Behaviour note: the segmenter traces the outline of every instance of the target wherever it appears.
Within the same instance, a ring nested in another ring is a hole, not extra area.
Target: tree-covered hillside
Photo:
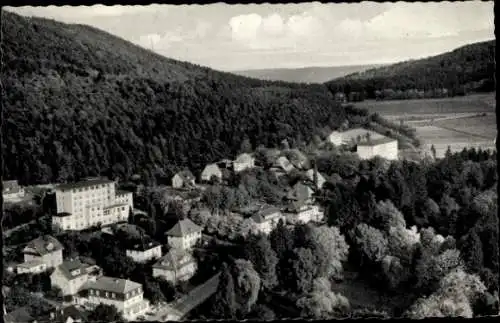
[[[437,97],[445,95],[462,95],[470,91],[491,91],[495,90],[494,76],[495,72],[495,40],[476,43],[464,46],[450,52],[428,58],[408,61],[373,69],[339,78],[326,83],[329,88],[335,92],[339,91],[348,94],[352,92],[362,92],[366,98],[395,98],[399,99],[424,97]]]
[[[52,20],[24,17],[2,10],[2,82],[5,90],[2,99],[4,118],[2,133],[5,162],[4,178],[17,178],[23,184],[54,181],[71,181],[85,176],[104,175],[124,178],[137,173],[149,182],[169,175],[180,167],[188,167],[197,173],[207,163],[223,158],[232,158],[247,136],[254,147],[258,145],[275,146],[285,138],[292,142],[309,141],[318,129],[325,127],[335,128],[344,122],[348,113],[334,101],[333,96],[324,85],[304,85],[279,82],[266,82],[220,72],[187,63],[165,58],[102,31],[87,26],[63,24]]]

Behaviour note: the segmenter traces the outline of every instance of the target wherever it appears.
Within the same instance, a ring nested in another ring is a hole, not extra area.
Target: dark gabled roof
[[[358,146],[374,146],[383,144],[395,141],[397,140],[387,137],[382,137],[384,138],[372,139],[358,143]]]
[[[94,281],[90,281],[85,284],[82,288],[82,290],[87,290],[91,289],[120,294],[124,294],[142,287],[142,285],[138,283],[125,279],[117,278],[106,276],[101,276]]]
[[[114,181],[107,179],[90,179],[86,180],[74,183],[69,183],[61,184],[56,187],[56,189],[61,190],[71,189],[80,188],[96,185],[114,183]]]
[[[61,265],[58,266],[58,268],[68,280],[72,280],[86,274],[86,269],[91,266],[87,264],[83,263],[79,260],[77,259],[73,259],[75,260],[68,260],[64,261]],[[77,270],[80,269],[80,271],[78,274],[73,276],[72,273],[75,270]]]
[[[166,234],[169,236],[180,237],[196,232],[201,232],[203,229],[187,218],[181,220],[174,225],[170,230],[168,230]]]
[[[162,257],[153,265],[153,267],[176,271],[177,270],[195,261],[192,255],[188,252],[182,249],[176,248],[172,248]]]
[[[35,253],[41,256],[50,253],[63,249],[63,245],[55,238],[49,235],[43,236],[30,241],[24,249],[23,252],[28,253]]]
[[[87,312],[83,310],[81,310],[75,306],[74,305],[70,305],[57,312],[55,316],[56,322],[66,322],[68,318],[72,318],[74,320],[80,320],[85,322],[88,318]]]
[[[31,322],[35,320],[31,315],[28,308],[26,307],[21,307],[11,312],[6,314],[4,317],[4,321],[10,323],[26,323]]]

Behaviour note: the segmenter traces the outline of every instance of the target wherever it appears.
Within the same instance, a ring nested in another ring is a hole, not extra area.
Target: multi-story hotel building
[[[133,209],[133,193],[116,191],[116,182],[105,179],[91,179],[80,182],[59,185],[56,190],[57,215],[53,216],[52,221],[54,226],[62,230],[82,230],[99,225],[107,225],[128,220],[129,210]]]

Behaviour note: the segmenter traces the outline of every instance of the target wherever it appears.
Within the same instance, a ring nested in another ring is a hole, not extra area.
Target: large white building
[[[394,139],[385,137],[379,139],[362,142],[357,145],[357,153],[360,159],[370,159],[377,156],[390,160],[398,160],[398,141]]]
[[[77,298],[75,299],[77,304],[82,305],[89,309],[95,308],[98,304],[112,305],[116,307],[126,320],[134,320],[137,316],[146,312],[149,307],[149,302],[143,296],[143,289],[141,284],[129,280],[105,276],[93,277],[85,284],[82,287]]]
[[[384,136],[376,132],[367,129],[361,128],[355,128],[345,131],[334,131],[328,136],[327,140],[337,146],[340,146],[344,144],[348,145],[359,142],[357,141],[362,142],[367,140],[367,133],[369,139],[376,140],[384,137]]]
[[[105,179],[90,179],[81,182],[59,185],[56,190],[57,215],[52,217],[52,224],[59,229],[64,230],[82,230],[99,225],[107,225],[119,222],[127,221],[129,213],[133,208],[133,193],[129,192],[121,192],[116,190],[116,182]]]

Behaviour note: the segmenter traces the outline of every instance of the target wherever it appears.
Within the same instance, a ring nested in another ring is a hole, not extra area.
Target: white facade
[[[367,145],[357,145],[357,153],[360,159],[370,159],[377,156],[390,160],[398,160],[398,144],[397,140],[393,140],[379,144]]]
[[[194,247],[199,240],[201,240],[202,236],[202,232],[201,231],[199,232],[195,232],[181,236],[182,237],[173,236],[169,236],[168,239],[168,244],[173,248],[186,249],[190,249]]]
[[[89,277],[88,273],[86,272],[84,268],[79,268],[69,273],[74,277],[67,277],[58,266],[51,276],[51,286],[55,286],[61,289],[63,296],[76,295],[83,285],[88,281]]]
[[[61,264],[62,264],[63,260],[63,251],[64,250],[60,249],[43,255],[37,255],[29,253],[24,253],[24,262],[27,263],[34,261],[37,261],[46,264],[47,268],[51,268],[56,267]]]
[[[177,249],[173,248],[163,257],[156,263],[152,266],[153,272],[153,277],[161,277],[175,284],[181,281],[186,281],[190,279],[195,273],[197,269],[197,264],[195,260],[191,254],[187,251],[181,249]]]
[[[126,254],[127,256],[132,258],[135,262],[140,263],[144,263],[149,261],[153,259],[156,259],[161,258],[162,254],[161,245],[157,245],[153,247],[148,249],[140,250],[128,249],[126,250]]]
[[[62,185],[56,189],[57,216],[52,216],[53,225],[62,230],[83,230],[98,225],[107,225],[128,220],[129,210],[133,209],[133,198],[132,193],[124,193],[116,194],[115,186],[115,182],[109,181],[87,181],[73,185]]]
[[[320,208],[316,205],[304,205],[298,210],[294,212],[289,212],[285,213],[285,218],[286,216],[287,223],[292,224],[304,223],[308,223],[312,221],[319,222],[323,220],[324,216],[323,212],[318,209]]]
[[[220,180],[222,180],[222,173],[221,169],[216,165],[218,164],[210,164],[205,167],[201,174],[201,181],[207,182],[211,180],[213,176],[217,177]]]
[[[107,290],[105,286],[101,287],[99,285],[99,279],[95,282],[85,287],[87,292],[86,296],[77,297],[77,303],[91,309],[101,304],[115,306],[122,315],[125,320],[133,320],[138,316],[145,313],[149,308],[149,303],[143,296],[142,285],[131,282],[132,283],[141,286],[129,291],[125,291],[122,293],[113,289]],[[109,279],[109,276],[104,278]],[[118,281],[121,279],[114,279]]]
[[[286,219],[280,211],[277,211],[271,214],[267,214],[266,216],[256,215],[251,218],[255,221],[256,229],[260,232],[264,234],[270,234],[272,230],[276,227],[279,222],[280,219],[283,219],[283,221],[286,221]]]
[[[22,263],[17,265],[17,274],[26,274],[24,273],[31,274],[36,274],[41,273],[47,270],[48,268],[46,264],[38,260],[33,260],[31,261]]]
[[[233,168],[235,172],[240,172],[246,169],[252,168],[255,167],[255,158],[251,156],[251,155],[247,153],[242,153],[244,154],[239,155],[237,159],[233,162]]]

